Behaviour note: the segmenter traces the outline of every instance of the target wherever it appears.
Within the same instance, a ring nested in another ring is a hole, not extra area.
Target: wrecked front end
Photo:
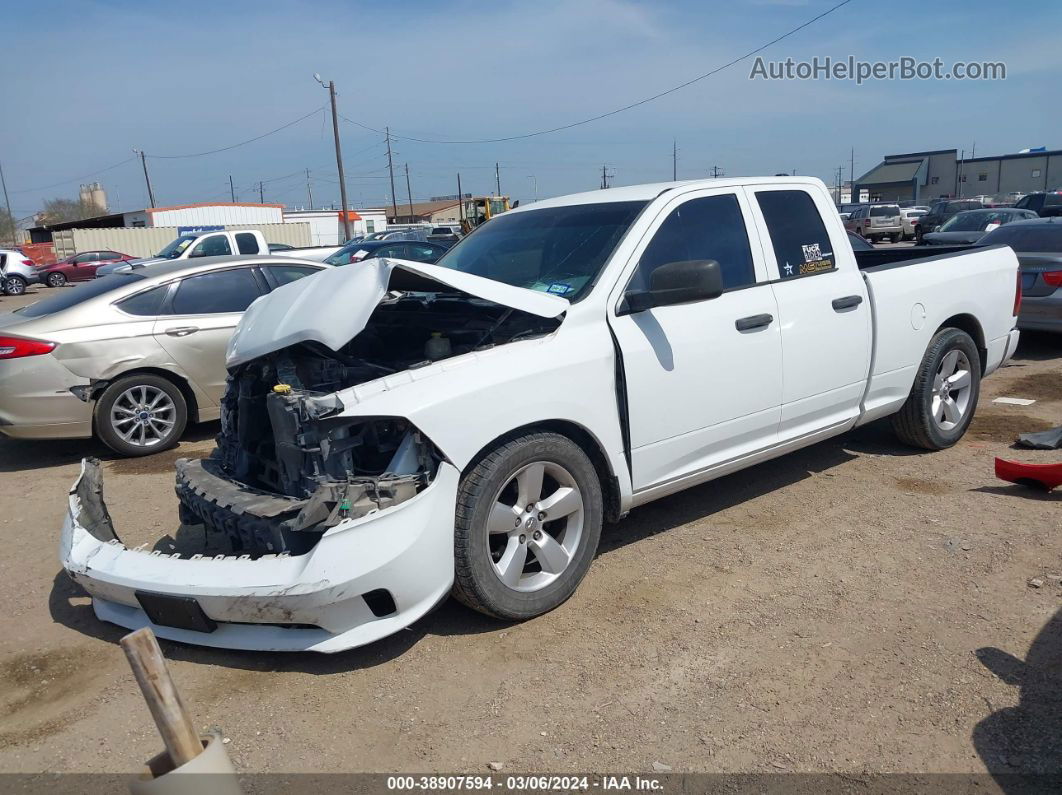
[[[132,629],[150,625],[160,637],[196,644],[243,649],[337,651],[373,641],[411,624],[447,595],[453,582],[453,530],[459,470],[409,418],[357,414],[357,386],[387,391],[389,376],[438,367],[441,360],[553,331],[560,321],[464,296],[391,295],[381,301],[357,335],[335,350],[314,339],[304,339],[234,364],[221,408],[221,430],[210,458],[177,461],[176,489],[182,526],[202,528],[203,548],[176,552],[126,547],[116,533],[104,503],[100,463],[87,459],[71,492],[60,555],[67,572],[91,594],[97,617]],[[420,379],[404,388],[428,388],[429,381]]]

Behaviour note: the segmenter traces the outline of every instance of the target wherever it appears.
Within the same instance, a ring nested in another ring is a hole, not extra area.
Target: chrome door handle
[[[738,331],[748,331],[768,327],[773,321],[773,316],[770,314],[760,314],[739,319],[735,322],[735,326]]]
[[[858,306],[862,303],[862,296],[856,295],[852,295],[834,299],[832,302],[832,306],[835,311],[840,311]]]
[[[176,337],[181,337],[189,335],[198,331],[200,327],[189,326],[184,327],[175,327],[166,329],[165,334]]]

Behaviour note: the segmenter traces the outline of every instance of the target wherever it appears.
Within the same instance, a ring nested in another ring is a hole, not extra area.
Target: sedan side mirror
[[[653,308],[713,299],[721,295],[724,289],[720,265],[716,260],[694,260],[667,263],[658,267],[651,273],[649,291],[627,291],[617,311],[618,315],[632,314]]]

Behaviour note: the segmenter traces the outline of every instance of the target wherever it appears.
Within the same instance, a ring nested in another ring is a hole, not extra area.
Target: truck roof
[[[791,184],[795,185],[822,184],[818,178],[805,176],[771,177],[726,177],[652,183],[611,188],[573,194],[547,199],[521,206],[508,212],[522,212],[536,209],[584,204],[636,201],[649,201],[668,191],[680,188],[717,188],[747,185],[780,185]]]

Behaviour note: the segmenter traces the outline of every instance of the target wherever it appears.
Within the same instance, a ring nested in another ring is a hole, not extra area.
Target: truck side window
[[[259,253],[259,246],[255,235],[248,233],[236,233],[235,238],[239,254],[255,254]]]
[[[642,256],[629,289],[649,290],[651,273],[661,265],[679,261],[714,260],[719,263],[723,278],[724,289],[733,289],[754,284],[756,280],[747,231],[740,207],[734,193],[693,199],[682,204],[670,213],[653,237]]]
[[[756,197],[765,220],[776,258],[781,279],[830,271],[836,268],[831,243],[819,212],[809,194],[802,190],[757,191]]]
[[[205,238],[197,245],[189,255],[190,258],[211,256],[228,255],[232,253],[227,239],[225,235],[213,235]]]

